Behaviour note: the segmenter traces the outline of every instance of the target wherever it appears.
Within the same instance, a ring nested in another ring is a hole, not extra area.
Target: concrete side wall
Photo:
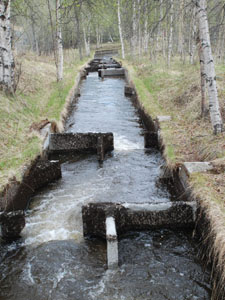
[[[61,168],[59,162],[52,162],[38,158],[31,163],[30,167],[26,170],[24,174],[21,182],[13,181],[9,184],[8,184],[0,195],[0,210],[9,212],[10,211],[24,210],[26,209],[31,197],[37,190],[58,179],[61,178]]]
[[[148,131],[157,133],[157,128],[155,123],[149,114],[148,114],[143,106],[140,101],[134,85],[130,77],[127,69],[125,68],[124,67],[125,73],[125,79],[127,83],[126,87],[125,88],[125,93],[126,95],[131,97],[131,100],[136,108],[138,109],[138,113],[140,116],[143,122],[145,129]]]

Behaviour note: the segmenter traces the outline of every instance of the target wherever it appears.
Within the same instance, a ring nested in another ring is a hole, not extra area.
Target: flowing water
[[[80,99],[67,123],[67,132],[114,132],[115,151],[105,159],[103,167],[99,166],[96,155],[82,155],[62,164],[62,179],[44,189],[32,199],[26,218],[26,226],[22,233],[22,239],[16,243],[1,246],[0,285],[0,300],[44,300],[48,299],[61,300],[101,299],[136,300],[142,299],[163,300],[185,300],[210,299],[209,273],[201,267],[200,263],[196,258],[196,251],[190,233],[176,232],[164,229],[146,232],[130,232],[120,238],[119,245],[120,266],[118,270],[110,271],[106,269],[106,244],[103,240],[91,239],[83,240],[81,208],[83,204],[91,202],[112,202],[159,203],[171,201],[168,191],[157,184],[157,180],[163,160],[159,152],[153,149],[144,150],[143,128],[134,108],[128,98],[124,96],[125,80],[118,78],[107,78],[103,80],[99,79],[96,73],[91,73],[82,84]]]

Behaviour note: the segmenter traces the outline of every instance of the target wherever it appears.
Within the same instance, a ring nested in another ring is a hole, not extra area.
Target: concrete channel
[[[14,231],[17,237],[22,229],[22,238],[9,249],[7,245],[2,247],[3,262],[1,266],[3,289],[0,295],[1,300],[25,299],[39,300],[45,297],[49,299],[118,299],[155,299],[160,300],[211,299],[210,273],[208,269],[203,269],[201,261],[196,256],[196,247],[192,237],[192,232],[195,227],[199,209],[198,204],[191,195],[187,177],[193,172],[202,171],[212,168],[210,164],[194,164],[186,163],[173,174],[168,172],[161,154],[163,143],[160,134],[160,122],[171,122],[171,116],[159,116],[155,121],[148,116],[138,100],[138,96],[127,71],[112,56],[118,53],[114,51],[97,51],[94,58],[82,71],[81,79],[75,89],[64,118],[65,133],[52,133],[48,130],[44,146],[44,160],[55,170],[51,179],[34,186],[27,195],[20,197],[21,193],[17,190],[9,198],[13,204],[8,210],[12,218],[19,218],[16,229],[5,226],[5,236],[13,238],[10,234]],[[25,174],[31,183],[37,168],[35,167]],[[171,195],[166,186],[168,182],[172,183],[174,195]],[[44,166],[38,176],[47,178]],[[16,204],[18,213],[11,214],[12,209]],[[2,213],[0,221],[11,217]],[[36,292],[29,296],[30,288]],[[27,207],[26,216],[26,227],[24,211]],[[20,270],[22,275],[15,280]],[[53,183],[57,178],[62,178],[57,182]],[[43,158],[39,158],[36,164],[40,162]],[[44,187],[50,182],[50,187]],[[61,154],[65,156],[62,161]]]

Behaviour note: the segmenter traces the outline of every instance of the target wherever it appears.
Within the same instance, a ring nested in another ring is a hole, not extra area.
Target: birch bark
[[[57,42],[57,62],[58,60],[57,67],[57,81],[61,81],[63,78],[63,43],[62,38],[61,19],[61,11],[60,13],[61,5],[61,0],[56,0],[56,16],[57,34],[56,32],[57,38],[56,36]]]
[[[172,49],[173,33],[173,7],[174,5],[173,0],[170,0],[171,7],[170,8],[170,29],[169,33],[168,46],[168,56],[167,63],[170,68],[171,59]]]
[[[203,60],[205,72],[205,77],[207,85],[209,100],[209,108],[211,121],[213,128],[215,134],[222,132],[223,126],[221,114],[219,104],[217,88],[216,79],[215,68],[212,53],[210,39],[208,22],[206,6],[206,0],[195,0],[198,21],[199,27],[200,41],[202,49],[203,56]]]
[[[185,4],[184,0],[181,0],[179,3],[179,17],[178,34],[178,51],[180,55],[181,60],[184,64],[185,60],[185,54],[184,47],[185,49],[184,40],[184,10]]]
[[[194,7],[193,10],[191,26],[190,31],[191,31],[190,36],[190,64],[193,64],[194,63],[195,47],[196,49],[195,44],[196,37],[195,39],[196,33],[196,7]]]
[[[205,117],[207,113],[206,102],[206,88],[205,73],[204,62],[203,55],[202,46],[200,42],[200,40],[198,37],[198,48],[200,64],[200,70],[201,88],[201,116],[204,117]]]
[[[132,25],[133,32],[132,35],[132,55],[134,56],[136,54],[137,38],[137,15],[136,4],[136,0],[133,0],[133,8]]]
[[[121,45],[122,57],[124,60],[125,58],[124,43],[122,28],[121,24],[121,20],[120,7],[120,0],[117,1],[118,11],[118,22],[119,32]]]
[[[138,3],[138,16],[137,20],[138,32],[138,53],[139,57],[141,56],[142,48],[141,46],[142,42],[141,27],[141,0],[138,0],[137,5]]]
[[[147,54],[148,50],[149,39],[148,26],[148,4],[147,0],[145,0],[144,7],[144,53]]]
[[[90,33],[89,35],[90,28],[89,23],[87,27],[88,33],[87,35],[86,30],[84,23],[83,26],[83,32],[84,38],[85,48],[86,56],[89,57],[90,55]]]
[[[12,44],[10,20],[10,7],[11,1],[9,0],[0,0],[0,89],[1,89],[8,93],[14,93],[15,89],[15,82],[14,73],[15,67],[13,55],[12,50]]]

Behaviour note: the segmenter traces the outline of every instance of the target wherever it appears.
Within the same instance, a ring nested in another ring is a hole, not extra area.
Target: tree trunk
[[[138,32],[138,52],[139,58],[140,58],[142,50],[141,43],[141,37],[142,39],[141,30],[141,2],[142,1],[138,0],[138,16],[137,20]]]
[[[207,115],[206,100],[206,88],[205,73],[204,64],[203,55],[202,46],[200,42],[200,40],[198,37],[198,49],[200,64],[200,70],[201,88],[201,117],[205,117]]]
[[[88,56],[90,56],[91,49],[90,46],[90,39],[91,41],[90,32],[90,25],[88,25],[88,35],[87,40],[88,52]]]
[[[144,53],[147,54],[148,50],[149,39],[148,26],[148,9],[147,4],[148,4],[147,0],[145,0],[144,9]]]
[[[179,3],[179,13],[178,36],[178,52],[180,56],[182,62],[184,63],[185,60],[184,55],[184,22],[184,7],[185,5],[184,0],[181,0]]]
[[[10,17],[10,0],[0,0],[0,89],[1,89],[8,93],[14,93],[15,89],[15,82],[14,73],[15,67],[14,60],[12,52],[12,40],[11,36]]]
[[[196,7],[194,7],[193,10],[191,26],[190,39],[190,64],[193,64],[194,62],[195,49],[196,31]]]
[[[90,55],[90,39],[89,28],[89,24],[87,29],[88,31],[88,35],[87,35],[84,23],[83,25],[83,32],[84,38],[85,48],[86,56],[89,57]]]
[[[133,8],[132,25],[132,30],[133,28],[132,37],[132,56],[135,56],[136,52],[137,40],[137,17],[136,4],[136,0],[133,0]]]
[[[56,36],[57,42],[57,62],[58,60],[57,67],[57,81],[61,81],[63,78],[63,44],[62,39],[61,20],[61,11],[60,13],[61,5],[61,0],[56,0],[56,21],[57,33],[56,31],[57,38]]]
[[[80,60],[82,60],[83,59],[82,50],[81,33],[80,30],[80,13],[78,13],[76,5],[74,5],[74,10],[76,22],[77,30],[78,45],[79,55]]]
[[[173,0],[170,0],[171,7],[170,8],[170,29],[169,33],[168,46],[168,58],[167,63],[170,68],[171,58],[172,50],[173,34]]]
[[[99,29],[99,25],[97,25],[96,30],[96,47],[97,49],[100,48],[100,38]]]
[[[205,72],[205,77],[207,85],[209,100],[209,108],[211,121],[215,134],[222,132],[223,126],[221,114],[219,104],[217,88],[216,79],[215,68],[211,48],[208,23],[206,7],[206,0],[196,0],[196,4],[197,14],[199,26],[200,41],[202,49],[203,56],[203,60]]]
[[[118,9],[118,22],[119,32],[121,44],[122,58],[125,59],[124,43],[123,35],[122,31],[121,22],[120,5],[120,0],[117,1]]]

